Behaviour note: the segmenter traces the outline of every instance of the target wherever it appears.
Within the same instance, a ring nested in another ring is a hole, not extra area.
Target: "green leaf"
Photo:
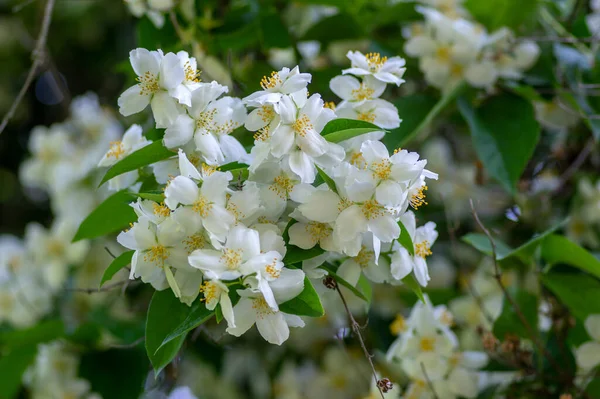
[[[534,108],[530,102],[516,95],[506,93],[490,98],[481,107],[474,109],[465,98],[460,98],[458,102],[460,111],[470,127],[473,143],[479,158],[490,175],[500,182],[504,188],[512,194],[516,194],[516,185],[536,146],[540,135],[540,128],[535,116]]]
[[[600,261],[594,256],[586,250],[563,236],[557,235],[549,235],[542,241],[541,250],[541,256],[548,264],[552,265],[561,263],[576,267],[597,277],[600,277]]]
[[[416,124],[416,127],[402,136],[396,147],[402,147],[414,139],[425,129],[431,124],[434,120],[467,86],[463,83],[459,83],[451,90],[444,95],[430,110],[423,119],[418,118],[419,122],[417,125],[412,118],[413,116],[409,117],[410,124]],[[421,112],[415,114],[415,117],[420,116]],[[404,118],[404,114],[402,113],[399,115]]]
[[[437,103],[435,98],[429,95],[417,94],[403,96],[394,101],[394,104],[397,108],[402,121],[399,127],[393,130],[383,138],[384,143],[391,150],[399,147],[401,143],[405,142],[405,138],[417,129]]]
[[[490,30],[495,30],[504,27],[515,29],[526,23],[533,23],[536,17],[539,0],[467,0],[465,6],[477,21],[483,24]]]
[[[175,156],[176,154],[165,147],[162,142],[159,140],[136,151],[127,156],[115,164],[109,169],[101,180],[100,185],[113,178],[127,172],[139,169],[140,168],[166,159]]]
[[[89,239],[103,236],[113,233],[129,226],[130,223],[135,222],[138,218],[133,209],[129,204],[134,197],[124,189],[109,197],[103,202],[93,211],[86,218],[81,224],[72,242],[74,242],[85,239]]]
[[[131,263],[132,257],[135,251],[131,250],[123,253],[114,259],[105,271],[101,279],[100,285],[99,287],[101,288],[105,282],[109,281],[117,272],[127,265]]]
[[[169,364],[177,354],[185,339],[187,331],[174,337],[166,343],[164,343],[165,339],[184,322],[190,313],[190,308],[178,300],[170,289],[160,291],[156,291],[152,297],[149,306],[147,314],[146,324],[145,345],[147,354],[153,367],[156,377],[163,368]]]
[[[237,162],[231,162],[218,167],[217,169],[220,171],[224,172],[229,171],[240,169],[247,169],[249,165],[243,163]]]
[[[12,348],[34,345],[41,343],[52,341],[64,336],[64,325],[62,321],[58,319],[53,319],[51,320],[43,321],[29,328],[2,332],[0,335],[0,345]]]
[[[507,334],[515,334],[522,338],[532,339],[526,328],[521,321],[517,313],[508,300],[504,297],[502,312],[494,324],[493,331],[494,335],[501,340],[505,338]],[[538,324],[538,300],[536,295],[523,290],[510,290],[511,298],[515,301],[531,328],[536,331]]]
[[[403,1],[383,8],[378,12],[376,21],[379,26],[389,24],[396,24],[421,20],[423,19],[423,15],[416,11],[417,2],[411,1]]]
[[[331,190],[336,193],[338,192],[337,189],[335,182],[331,177],[327,175],[327,173],[322,170],[319,166],[315,165],[316,168],[319,175]]]
[[[303,41],[317,40],[324,46],[334,41],[349,39],[357,39],[365,36],[363,28],[351,15],[344,13],[340,13],[335,15],[328,17],[322,19],[310,27],[301,39]]]
[[[0,375],[2,376],[0,379],[0,398],[5,399],[11,399],[16,397],[19,392],[23,374],[29,366],[34,361],[37,351],[36,345],[31,344],[16,348],[5,354],[0,359]]]
[[[372,299],[372,289],[371,282],[366,278],[364,274],[361,274],[357,283],[357,287],[365,296],[367,300],[367,302],[370,306]]]
[[[161,344],[161,347],[169,344],[180,337],[185,335],[190,331],[209,320],[214,315],[214,311],[207,310],[203,302],[197,300],[192,306],[188,308],[188,312],[187,317],[174,328],[164,339]],[[232,304],[236,303],[232,298]]]
[[[311,259],[324,253],[325,251],[318,246],[312,248],[307,250],[302,249],[294,245],[288,244],[286,254],[283,260],[284,264],[288,265],[292,265],[301,262],[305,260]]]
[[[420,285],[415,278],[413,274],[409,274],[409,275],[403,278],[402,281],[407,287],[411,289],[420,300],[424,303],[425,303],[425,299]]]
[[[151,20],[147,17],[143,17],[138,20],[135,25],[136,27],[136,35],[137,47],[149,49],[161,49],[168,51],[175,48],[179,40],[172,24],[168,23],[164,24],[161,28],[157,28]]]
[[[133,193],[131,194],[135,196],[143,199],[150,200],[155,202],[160,203],[164,202],[165,197],[163,192],[148,192],[146,193]]]
[[[287,28],[282,21],[280,15],[274,11],[261,16],[260,21],[261,27],[263,48],[267,49],[274,48],[288,48],[293,44]]]
[[[282,312],[301,316],[320,317],[324,315],[324,310],[320,300],[320,298],[309,279],[305,276],[304,283],[304,289],[299,295],[294,298],[279,305],[279,308]]]
[[[328,142],[337,143],[368,133],[376,131],[386,131],[386,130],[366,121],[339,118],[332,120],[326,124],[321,133],[321,134]]]
[[[344,279],[337,274],[333,266],[326,264],[322,264],[320,268],[327,271],[329,275],[335,279],[337,283],[345,287],[351,291],[355,295],[369,304],[369,299],[366,295]]]
[[[397,221],[400,228],[400,235],[397,241],[408,251],[410,255],[414,256],[415,251],[414,250],[414,244],[411,237],[403,223],[401,221]]]
[[[531,259],[539,245],[542,243],[545,238],[564,225],[568,220],[564,220],[548,229],[542,233],[535,235],[529,240],[515,249],[510,247],[498,239],[494,238],[494,242],[496,247],[496,259],[503,265],[509,265],[511,262],[518,261],[523,264],[527,265],[531,263]],[[469,233],[461,238],[461,240],[471,245],[483,253],[492,256],[492,248],[487,235],[476,233]]]
[[[586,274],[576,274],[551,272],[542,276],[542,283],[559,298],[576,317],[582,321],[586,319],[591,314],[600,313],[600,301],[597,299],[600,292],[600,281]]]

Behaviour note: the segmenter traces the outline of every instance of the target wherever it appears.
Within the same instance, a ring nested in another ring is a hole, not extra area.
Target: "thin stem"
[[[580,168],[594,149],[596,145],[594,138],[590,138],[582,150],[577,157],[573,162],[565,171],[561,176],[558,187],[554,190],[557,192],[561,189]]]
[[[350,320],[352,329],[358,338],[361,346],[366,357],[371,367],[375,381],[375,383],[380,393],[382,398],[385,399],[384,393],[379,386],[377,374],[374,365],[372,361],[372,356],[369,352],[365,344],[360,331],[360,325],[356,321],[350,311],[346,301],[340,289],[338,284],[336,282],[335,287],[341,299],[346,312]]]
[[[473,200],[469,199],[472,214],[476,223],[482,230],[487,237],[491,245],[494,268],[494,277],[507,300],[517,315],[519,319],[524,326],[532,341],[540,353],[545,356],[558,373],[562,375],[562,370],[560,366],[549,352],[544,346],[539,338],[527,320],[522,311],[516,302],[502,282],[502,274],[497,261],[497,253],[495,243],[491,234],[481,221],[474,207]]]
[[[106,285],[100,288],[69,288],[65,289],[68,291],[75,292],[80,292],[89,294],[109,291],[115,288],[123,285],[128,283],[131,280],[128,279],[120,281],[107,285]]]
[[[427,383],[434,397],[434,399],[439,399],[439,397],[436,392],[434,388],[433,384],[428,375],[425,368],[424,363],[421,362],[420,365],[423,373],[425,377]]]
[[[32,56],[33,62],[30,68],[24,84],[19,92],[12,105],[0,124],[0,135],[14,115],[19,105],[23,99],[34,79],[37,74],[37,70],[45,63],[45,50],[49,28],[51,23],[52,11],[56,0],[47,0],[44,12],[41,29],[35,47],[32,52]]]

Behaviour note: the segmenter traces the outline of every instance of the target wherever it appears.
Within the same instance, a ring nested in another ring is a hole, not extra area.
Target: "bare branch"
[[[385,396],[378,383],[378,379],[377,375],[372,359],[373,356],[370,354],[365,344],[362,336],[360,330],[360,326],[353,316],[349,309],[346,301],[340,289],[338,284],[336,282],[335,287],[341,299],[346,312],[350,320],[352,329],[358,338],[361,346],[366,357],[371,367],[373,374],[374,379],[382,398],[385,399]]]
[[[19,105],[23,99],[34,79],[37,74],[37,70],[44,64],[46,58],[45,49],[47,40],[48,32],[50,26],[53,8],[54,8],[55,0],[47,0],[44,12],[41,29],[35,47],[32,52],[32,56],[33,62],[26,78],[25,82],[12,105],[0,124],[0,135],[14,115]]]
[[[502,274],[497,261],[497,252],[495,243],[491,234],[481,221],[474,207],[473,200],[469,199],[472,214],[476,223],[482,230],[487,237],[491,245],[494,268],[494,277],[507,300],[517,315],[519,319],[524,326],[532,341],[540,353],[544,355],[559,374],[562,375],[563,371],[554,358],[544,346],[526,318],[518,305],[512,297],[502,282]]]

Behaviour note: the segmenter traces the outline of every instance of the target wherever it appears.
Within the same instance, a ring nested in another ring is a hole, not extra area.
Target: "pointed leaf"
[[[138,218],[134,211],[128,204],[133,201],[134,196],[124,190],[116,193],[109,197],[103,202],[93,211],[87,217],[81,224],[72,242],[74,242],[85,239],[89,239],[99,237],[113,233],[129,226],[129,223],[135,222]]]
[[[316,168],[319,175],[331,190],[337,194],[337,188],[334,180],[323,171],[319,166],[315,165]]]
[[[542,241],[541,254],[543,259],[551,265],[562,263],[576,267],[597,277],[600,277],[600,260],[580,246],[563,236],[557,235],[549,235]]]
[[[320,134],[328,141],[333,143],[337,143],[368,133],[376,131],[387,131],[369,122],[357,120],[339,118],[341,119],[335,119],[327,123]]]
[[[132,257],[135,251],[131,250],[123,253],[114,259],[105,271],[101,279],[99,289],[103,286],[105,282],[109,281],[117,272],[127,265],[131,263]]]
[[[124,173],[135,170],[140,168],[166,159],[174,156],[177,154],[163,146],[162,140],[158,140],[132,153],[115,164],[108,170],[102,179],[100,185],[113,178]]]
[[[414,256],[415,251],[414,250],[414,244],[411,237],[406,228],[401,221],[397,221],[400,228],[400,235],[397,241],[408,251],[410,255]]]
[[[409,275],[402,279],[402,282],[415,293],[416,296],[424,303],[425,303],[425,299],[421,287],[415,278],[413,274],[409,274]]]
[[[305,276],[304,283],[304,290],[296,297],[279,305],[279,308],[282,312],[301,316],[320,317],[324,315],[324,310],[319,297],[309,279]]]

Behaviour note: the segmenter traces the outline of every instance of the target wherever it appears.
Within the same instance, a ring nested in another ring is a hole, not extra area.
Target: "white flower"
[[[390,269],[390,264],[387,257],[380,257],[376,263],[376,254],[373,245],[373,239],[369,233],[363,236],[361,248],[357,255],[344,260],[338,269],[337,274],[352,285],[356,285],[362,273],[370,280],[376,283],[383,283],[391,280]]]
[[[332,78],[329,85],[333,93],[334,93],[344,101],[338,105],[338,107],[342,106],[347,102],[356,102],[361,103],[367,100],[372,100],[380,97],[386,88],[386,84],[369,75],[365,76],[364,77],[362,82],[351,76],[343,75]]]
[[[397,108],[386,100],[378,99],[368,100],[357,103],[346,102],[335,109],[337,116],[341,118],[356,119],[372,123],[384,129],[394,129],[400,126],[401,119],[399,118]]]
[[[180,386],[172,390],[167,399],[197,399],[197,397],[195,396],[190,388],[186,386]]]
[[[430,279],[426,261],[425,258],[431,254],[431,247],[439,235],[435,229],[436,225],[432,222],[428,222],[423,226],[416,228],[415,216],[410,210],[399,218],[402,222],[413,242],[414,246],[414,257],[403,246],[398,243],[393,244],[395,252],[392,255],[391,272],[393,277],[397,280],[401,280],[412,272],[421,286],[425,287]]]
[[[232,179],[231,173],[225,173],[216,171],[203,180],[200,187],[190,178],[183,176],[177,176],[169,183],[165,190],[165,204],[171,209],[176,210],[178,217],[187,218],[198,229],[202,226],[210,233],[223,241],[228,230],[235,222],[235,217],[225,209],[228,182]],[[177,208],[180,203],[185,206]]]
[[[311,75],[307,73],[300,73],[298,65],[291,70],[288,68],[284,68],[278,72],[272,72],[270,77],[263,77],[260,83],[263,90],[255,92],[243,99],[244,103],[251,106],[261,106],[267,103],[274,104],[280,101],[283,95],[288,95],[299,91],[306,88],[307,84],[311,82]]]
[[[348,51],[347,56],[351,61],[351,68],[343,70],[343,74],[352,74],[358,76],[371,75],[381,82],[399,85],[405,81],[402,78],[406,69],[405,67],[405,60],[399,57],[390,57],[392,58],[383,57],[378,53],[369,53],[365,55],[357,51]]]
[[[110,148],[104,155],[97,165],[100,167],[108,167],[115,164],[132,153],[152,143],[142,136],[142,127],[134,123],[125,133],[121,141],[116,141],[111,143]],[[136,182],[139,176],[138,171],[134,170],[115,177],[109,180],[109,189],[113,191],[118,191],[131,186]]]
[[[204,296],[205,305],[208,310],[214,310],[218,304],[220,304],[223,317],[227,322],[229,328],[236,328],[232,303],[229,297],[229,290],[227,286],[218,280],[207,280],[202,285],[200,289]]]
[[[135,250],[131,263],[130,279],[140,276],[143,282],[150,283],[156,290],[161,290],[170,285],[176,296],[180,297],[180,291],[175,281],[171,267],[178,268],[189,268],[187,261],[188,254],[182,243],[184,232],[176,221],[172,218],[168,218],[158,225],[153,224],[147,217],[143,216],[128,230],[120,233],[117,240],[120,244],[129,249]]]
[[[577,366],[585,370],[590,370],[600,364],[600,314],[594,314],[587,317],[584,324],[588,334],[592,339],[592,341],[585,342],[575,350],[575,355]]]
[[[238,337],[243,334],[255,324],[262,337],[268,342],[272,344],[280,345],[288,339],[289,335],[289,327],[303,327],[304,323],[300,317],[275,310],[270,306],[260,292],[256,293],[251,290],[237,291],[241,296],[239,302],[234,306],[233,310],[236,323],[236,328],[228,327],[226,331],[230,334]],[[295,297],[302,291],[303,286],[293,289],[273,290],[275,299],[278,303],[282,303]]]
[[[185,78],[185,72],[176,54],[170,53],[163,55],[162,51],[150,51],[140,48],[130,51],[130,60],[139,83],[131,87],[121,94],[118,100],[119,109],[122,115],[127,116],[140,112],[150,103],[157,128],[165,128],[172,124],[181,112],[179,104],[191,106],[186,88],[181,86]]]

